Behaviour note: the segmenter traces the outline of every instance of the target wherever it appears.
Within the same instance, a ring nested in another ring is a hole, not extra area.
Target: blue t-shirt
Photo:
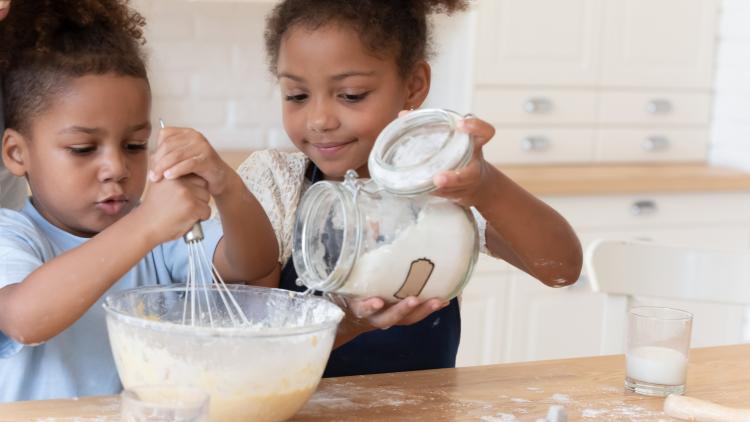
[[[19,344],[0,332],[0,402],[59,398],[119,393],[121,387],[109,344],[102,296],[78,321],[56,336],[43,344],[32,346]],[[0,288],[10,284],[22,282],[31,272],[55,257],[86,242],[87,238],[78,237],[50,224],[28,200],[20,211],[0,209]],[[145,285],[166,284],[186,281],[188,257],[187,248],[182,238],[156,247],[109,289],[108,293]],[[212,256],[222,235],[221,226],[217,220],[213,219],[202,223],[205,237],[203,244],[208,256]]]

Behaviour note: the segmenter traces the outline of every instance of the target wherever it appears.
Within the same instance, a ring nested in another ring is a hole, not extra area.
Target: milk
[[[626,355],[626,362],[627,376],[633,380],[655,384],[668,385],[682,385],[685,383],[687,366],[687,357],[680,352],[671,348],[655,346],[644,346],[631,349]]]

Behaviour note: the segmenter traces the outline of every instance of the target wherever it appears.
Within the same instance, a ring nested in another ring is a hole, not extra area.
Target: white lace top
[[[302,195],[311,184],[305,178],[305,173],[310,160],[301,152],[290,153],[273,150],[263,150],[251,154],[239,167],[237,171],[248,188],[258,200],[267,214],[276,234],[279,248],[279,261],[283,268],[292,253],[292,240],[296,211]],[[478,225],[480,240],[481,252],[487,253],[485,236],[486,228],[486,221],[476,210],[472,209]]]

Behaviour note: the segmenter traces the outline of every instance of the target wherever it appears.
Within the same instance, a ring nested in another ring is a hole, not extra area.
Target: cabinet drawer
[[[523,128],[525,129],[502,129],[497,131],[495,137],[484,148],[485,159],[493,163],[514,163],[535,164],[569,162],[582,162],[594,160],[594,139],[595,135],[593,130]]]
[[[601,162],[618,162],[639,161],[646,162],[679,161],[689,162],[696,161],[702,161],[706,159],[709,137],[708,131],[699,129],[692,130],[660,129],[603,129],[598,132],[597,151],[597,160]]]
[[[623,228],[654,228],[665,229],[670,226],[675,227],[684,226],[691,227],[695,224],[720,225],[739,223],[744,226],[750,226],[750,193],[700,193],[702,194],[607,195],[596,197],[587,196],[553,197],[545,197],[545,201],[563,215],[576,230],[595,228],[611,230]]]
[[[590,123],[596,120],[596,94],[592,91],[534,90],[488,89],[476,89],[474,97],[474,112],[480,117],[496,125],[513,124],[555,124],[578,123]]]
[[[682,93],[651,91],[639,92],[614,92],[606,91],[601,93],[600,98],[599,119],[602,124],[676,124],[707,125],[710,119],[711,95],[707,93]]]

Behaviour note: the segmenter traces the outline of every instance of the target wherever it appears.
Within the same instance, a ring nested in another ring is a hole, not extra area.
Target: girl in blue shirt
[[[151,95],[141,47],[143,18],[122,0],[27,0],[15,3],[13,12],[0,27],[0,46],[28,45],[24,50],[0,50],[0,72],[3,76],[5,130],[2,140],[2,159],[10,173],[27,180],[33,195],[21,211],[0,210],[0,401],[43,399],[119,392],[120,386],[110,352],[100,302],[106,292],[147,284],[185,281],[188,255],[180,237],[196,222],[210,217],[209,200],[214,199],[224,235],[217,221],[207,221],[205,246],[219,272],[230,282],[257,280],[270,273],[277,258],[274,233],[263,211],[236,173],[222,161],[202,135],[192,129],[168,128],[160,131],[150,167],[152,184],[142,199],[149,167],[146,147],[151,134],[150,111]],[[34,15],[33,22],[13,20]]]

